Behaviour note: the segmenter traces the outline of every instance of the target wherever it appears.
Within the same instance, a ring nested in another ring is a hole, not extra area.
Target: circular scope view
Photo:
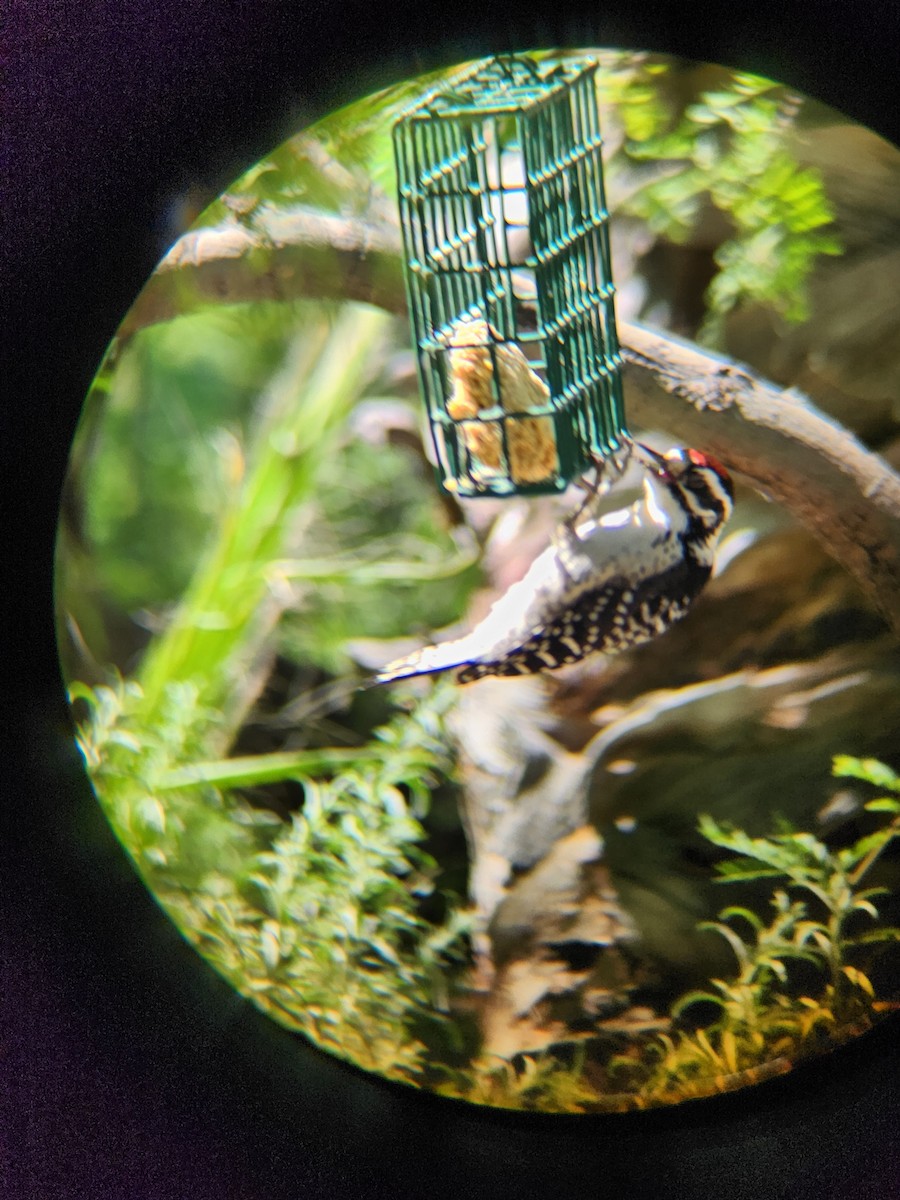
[[[900,1006],[900,301],[900,152],[871,131],[774,81],[661,56],[587,49],[482,59],[369,96],[291,137],[216,198],[185,193],[171,209],[191,214],[118,330],[88,395],[74,445],[59,529],[56,584],[59,646],[81,752],[101,807],[147,887],[203,959],[281,1027],[374,1074],[473,1104],[554,1113],[616,1112],[667,1105],[761,1083],[864,1033]]]

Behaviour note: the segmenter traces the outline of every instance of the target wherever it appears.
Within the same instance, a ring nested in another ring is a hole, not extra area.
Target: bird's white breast
[[[676,502],[663,484],[647,479],[641,497],[630,506],[600,515],[587,515],[568,537],[561,531],[556,540],[534,560],[523,578],[508,589],[468,638],[467,653],[475,659],[489,647],[493,658],[519,646],[526,635],[549,624],[584,593],[598,589],[614,579],[623,579],[635,583],[663,571],[681,559],[681,545],[672,531]]]
[[[675,533],[683,519],[683,513],[671,491],[659,481],[649,477],[644,480],[642,496],[629,506],[579,523],[575,530],[576,540],[569,545],[576,551],[566,565],[578,582],[590,580],[592,586],[601,586],[606,580],[622,576],[635,582],[664,570],[679,560],[683,551]]]

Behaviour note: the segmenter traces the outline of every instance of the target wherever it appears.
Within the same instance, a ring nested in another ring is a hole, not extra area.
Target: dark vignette
[[[609,1195],[860,1198],[898,1195],[900,1140],[895,1115],[899,1059],[896,1021],[834,1055],[762,1088],[668,1112],[621,1118],[532,1118],[483,1113],[383,1084],[296,1043],[241,1001],[188,949],[137,881],[99,813],[76,757],[53,644],[51,562],[60,486],[80,405],[106,344],[167,244],[167,204],[190,183],[215,193],[290,132],[338,105],[432,66],[500,49],[556,44],[648,48],[735,65],[785,80],[898,141],[894,56],[900,12],[889,0],[843,7],[763,3],[699,13],[667,3],[521,5],[488,15],[486,5],[259,0],[81,0],[7,0],[0,44],[0,214],[0,330],[4,520],[3,725],[9,747],[2,775],[2,950],[0,954],[0,1196],[14,1198],[212,1198]]]

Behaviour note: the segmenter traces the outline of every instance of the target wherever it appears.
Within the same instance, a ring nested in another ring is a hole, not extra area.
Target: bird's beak
[[[653,466],[661,472],[668,474],[668,464],[664,456],[660,454],[644,443],[634,443],[649,461],[649,465]]]

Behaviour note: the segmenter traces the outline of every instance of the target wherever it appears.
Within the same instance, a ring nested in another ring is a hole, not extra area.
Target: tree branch
[[[299,206],[288,208],[264,207],[245,222],[231,218],[217,226],[189,231],[167,253],[129,311],[116,336],[122,344],[142,328],[204,310],[210,306],[266,301],[288,301],[303,298],[351,300],[370,303],[391,312],[404,313],[406,302],[401,263],[402,250],[398,228],[363,217],[352,219]]]
[[[622,323],[618,326],[625,362],[624,381],[628,415],[636,426],[661,427],[685,443],[695,445],[719,457],[763,493],[787,507],[856,578],[894,630],[900,633],[900,478],[881,456],[865,449],[848,430],[816,409],[801,392],[781,389],[733,363],[671,335],[658,333],[636,323]]]
[[[662,429],[717,456],[758,489],[791,511],[854,576],[895,631],[900,632],[900,478],[881,457],[865,449],[850,432],[817,410],[800,392],[783,390],[726,359],[677,338],[634,323],[619,322],[619,335],[625,362],[624,379],[628,417],[635,426]],[[348,218],[297,206],[289,209],[264,208],[245,223],[232,218],[217,227],[189,232],[173,247],[131,309],[119,332],[120,343],[143,327],[219,304],[312,297],[364,301],[401,315],[407,307],[397,226],[365,215]]]

